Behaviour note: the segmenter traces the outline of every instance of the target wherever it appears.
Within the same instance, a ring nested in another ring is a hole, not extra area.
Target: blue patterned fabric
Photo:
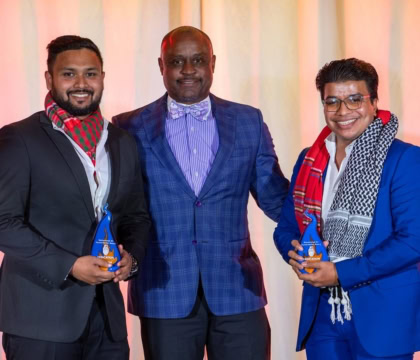
[[[195,104],[189,105],[178,103],[174,100],[169,102],[168,110],[172,119],[177,119],[186,115],[184,114],[190,114],[196,119],[201,121],[205,120],[209,112],[210,108],[210,102],[208,98],[200,102]]]
[[[165,125],[165,136],[173,154],[188,183],[193,190],[196,196],[198,196],[211,168],[219,146],[219,139],[216,122],[210,110],[210,98],[208,97],[201,102],[190,106],[197,106],[204,111],[199,119],[190,112],[182,112],[177,109],[184,108],[188,105],[178,104],[168,96],[168,114]],[[176,111],[176,118],[174,118],[174,108]]]
[[[271,219],[278,221],[283,201],[287,194],[289,182],[280,171],[270,134],[259,110],[251,107],[230,102],[211,96],[212,112],[216,120],[220,144],[209,174],[198,196],[195,195],[185,178],[169,146],[164,133],[167,110],[167,95],[153,103],[135,111],[115,116],[114,122],[131,133],[137,141],[145,184],[145,189],[153,225],[146,257],[141,266],[139,275],[129,285],[129,312],[141,316],[157,318],[178,318],[187,316],[192,310],[196,298],[200,275],[204,292],[211,311],[217,315],[236,314],[260,309],[267,303],[260,262],[252,248],[247,219],[247,208],[249,193],[253,195],[258,205]]]

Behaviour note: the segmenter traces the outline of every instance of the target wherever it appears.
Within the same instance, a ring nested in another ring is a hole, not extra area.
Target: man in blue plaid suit
[[[211,42],[206,34],[193,27],[179,27],[163,38],[159,63],[167,93],[162,98],[142,108],[116,116],[113,122],[131,133],[136,139],[141,160],[146,192],[153,225],[146,257],[140,268],[139,276],[130,282],[128,307],[131,313],[140,316],[143,345],[146,359],[173,360],[202,360],[206,347],[209,360],[270,359],[270,330],[264,307],[267,303],[260,262],[251,245],[247,219],[247,205],[250,192],[259,206],[271,219],[278,221],[289,183],[280,170],[270,134],[258,109],[220,99],[210,93],[215,63]]]

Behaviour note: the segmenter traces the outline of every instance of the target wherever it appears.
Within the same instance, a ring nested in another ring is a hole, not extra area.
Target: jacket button
[[[201,207],[202,205],[203,204],[199,201],[196,201],[195,205],[198,207]]]
[[[192,242],[194,245],[197,244],[197,240],[193,240]]]

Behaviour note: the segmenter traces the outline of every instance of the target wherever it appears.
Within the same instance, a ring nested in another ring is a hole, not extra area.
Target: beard
[[[56,92],[54,88],[50,90],[53,99],[57,104],[59,106],[70,114],[74,116],[86,116],[97,110],[101,101],[102,91],[96,99],[92,97],[91,103],[87,106],[83,107],[76,106],[71,103],[70,98],[71,93],[87,93],[93,96],[93,92],[89,90],[77,91],[69,91],[66,93],[67,97],[67,100],[65,99]]]

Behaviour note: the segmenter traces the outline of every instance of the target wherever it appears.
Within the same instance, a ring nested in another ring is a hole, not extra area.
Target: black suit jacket
[[[78,257],[89,254],[96,225],[94,211],[87,177],[83,165],[69,140],[61,133],[55,130],[43,112],[39,112],[24,120],[3,127],[0,131],[0,251],[5,253],[0,272],[0,331],[35,339],[60,342],[71,342],[80,337],[85,327],[95,294],[95,287],[67,276],[73,264]],[[109,208],[113,215],[113,229],[118,242],[141,262],[144,256],[150,222],[143,195],[143,186],[135,142],[126,132],[109,124],[107,141],[105,146],[110,156],[111,166],[111,184],[108,199]],[[106,307],[113,338],[118,341],[126,336],[125,314],[123,300],[118,284],[110,282],[102,285]]]

